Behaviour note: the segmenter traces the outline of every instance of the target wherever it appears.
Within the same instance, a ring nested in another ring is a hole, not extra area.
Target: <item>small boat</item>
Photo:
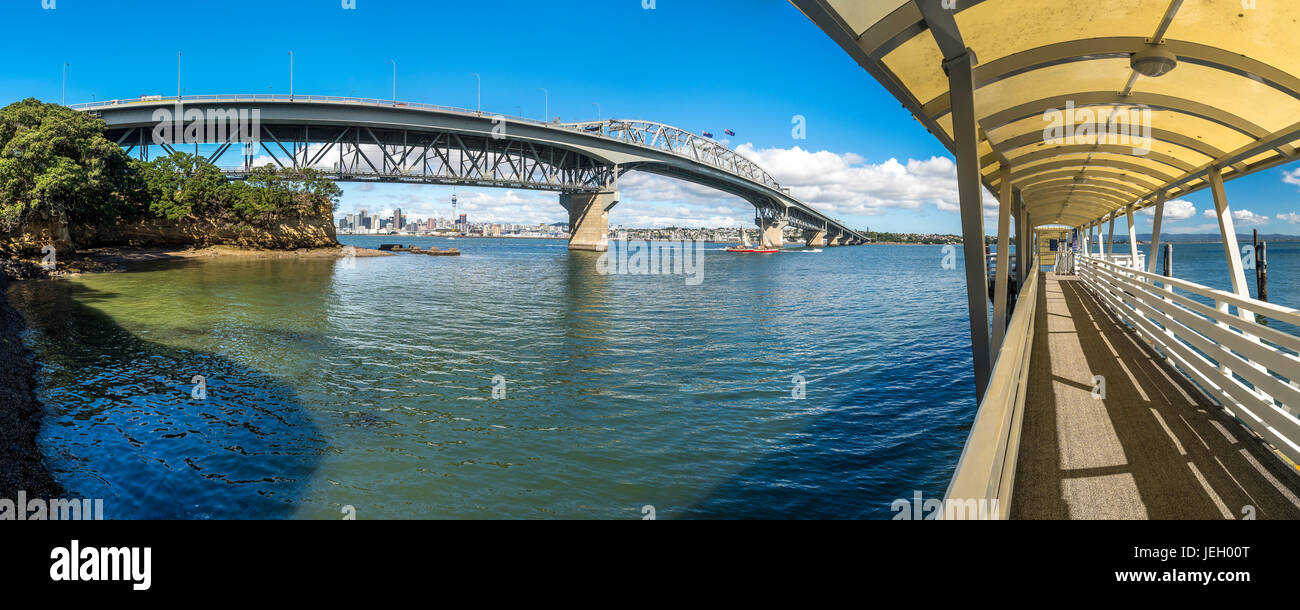
[[[745,230],[741,228],[742,245],[726,248],[726,252],[735,253],[775,254],[779,252],[779,248],[774,248],[766,246],[755,246],[751,243]]]

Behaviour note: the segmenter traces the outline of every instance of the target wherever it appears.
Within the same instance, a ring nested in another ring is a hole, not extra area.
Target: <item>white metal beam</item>
[[[978,144],[979,140],[974,101],[973,67],[976,60],[973,53],[966,52],[943,62],[948,73],[953,109],[953,131],[955,144],[968,301],[977,401],[982,402],[991,376],[993,358],[991,349],[987,299],[987,275],[984,251],[983,188]]]
[[[1209,180],[1215,204],[1215,210],[1225,251],[1225,256],[1231,276],[1233,292],[1239,296],[1250,299],[1250,291],[1246,282],[1242,260],[1235,229],[1235,225],[1228,202],[1220,169],[1214,166],[1208,173]],[[1248,311],[1239,309],[1240,318],[1253,322],[1254,314]]]
[[[1161,232],[1166,200],[1166,195],[1164,191],[1160,191],[1157,195],[1157,201],[1154,212],[1154,216],[1152,237],[1148,263],[1148,273],[1153,274],[1156,272],[1157,259],[1159,255],[1159,250],[1161,243]]]

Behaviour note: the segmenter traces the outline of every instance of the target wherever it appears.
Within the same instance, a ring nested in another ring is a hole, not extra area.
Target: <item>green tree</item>
[[[225,216],[232,200],[233,191],[220,169],[202,157],[179,152],[138,165],[147,196],[149,212],[155,217],[177,220],[190,217],[220,217]]]
[[[139,194],[139,184],[127,155],[120,147],[106,139],[104,122],[88,114],[33,99],[28,99],[0,109],[0,230],[11,231],[25,224],[48,221],[106,221],[132,209]]]

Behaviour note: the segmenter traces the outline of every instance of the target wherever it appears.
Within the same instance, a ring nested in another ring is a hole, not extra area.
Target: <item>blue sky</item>
[[[642,0],[505,0],[489,3],[437,0],[356,0],[356,10],[345,10],[341,0],[224,0],[220,2],[121,0],[55,0],[51,11],[39,0],[4,0],[0,21],[6,24],[7,63],[0,72],[0,105],[28,97],[60,101],[62,64],[69,63],[68,103],[176,93],[177,52],[183,52],[182,86],[186,94],[289,92],[289,50],[295,53],[295,93],[388,98],[392,95],[391,59],[398,63],[397,96],[403,100],[469,107],[476,105],[474,72],[482,74],[484,110],[542,118],[545,87],[550,93],[550,114],[570,121],[602,117],[640,118],[673,124],[694,132],[735,130],[729,144],[760,163],[803,199],[854,226],[889,231],[960,232],[949,154],[889,94],[785,0],[656,0],[654,10],[644,10]],[[750,221],[753,209],[739,199],[683,183],[642,175],[624,180],[622,203],[610,213],[612,225],[731,225]],[[1290,165],[1229,183],[1230,198],[1242,221],[1266,232],[1300,233],[1300,225],[1278,218],[1300,212],[1300,172]],[[553,222],[566,219],[553,193],[491,189],[460,189],[461,208],[477,220]],[[449,214],[450,187],[346,184],[342,210],[404,208],[412,215]],[[1195,212],[1166,226],[1176,232],[1213,232],[1209,193],[1197,193],[1183,206]],[[793,138],[792,119],[806,117],[807,139]]]

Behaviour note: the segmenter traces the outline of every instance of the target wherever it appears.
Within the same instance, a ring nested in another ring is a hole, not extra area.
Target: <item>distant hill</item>
[[[1170,234],[1162,233],[1160,241],[1168,243],[1220,243],[1221,239],[1219,233],[1191,234]],[[1279,234],[1262,234],[1258,237],[1261,241],[1278,242],[1300,242],[1300,236]],[[1252,243],[1254,234],[1249,233],[1239,233],[1237,237],[1240,243]],[[1149,233],[1137,235],[1138,241],[1144,243],[1150,243],[1152,235]],[[1127,243],[1128,239],[1126,234],[1121,235],[1118,230],[1115,236],[1115,243]]]

